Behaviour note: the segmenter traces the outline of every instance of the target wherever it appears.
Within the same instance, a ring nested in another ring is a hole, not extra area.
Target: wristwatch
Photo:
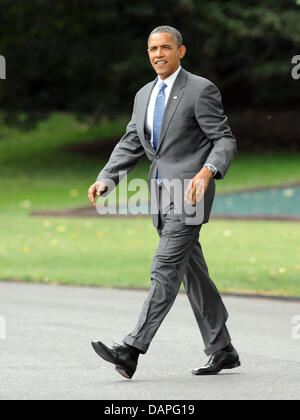
[[[207,167],[213,174],[214,177],[218,171],[213,165],[209,164],[205,164],[204,167]]]

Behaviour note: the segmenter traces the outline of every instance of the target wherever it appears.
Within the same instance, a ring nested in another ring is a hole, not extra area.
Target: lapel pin
[[[176,96],[174,96],[173,99],[175,99],[175,100],[179,98]]]

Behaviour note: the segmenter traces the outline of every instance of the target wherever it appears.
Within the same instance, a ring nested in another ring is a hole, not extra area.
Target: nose
[[[162,57],[162,49],[160,48],[159,47],[156,51],[155,57],[157,58]]]

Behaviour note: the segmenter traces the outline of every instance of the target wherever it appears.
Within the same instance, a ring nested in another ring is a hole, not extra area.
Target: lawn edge
[[[99,284],[80,284],[60,282],[46,282],[35,280],[9,279],[0,279],[0,283],[17,283],[35,285],[52,286],[50,287],[62,286],[69,287],[92,288],[96,288],[111,289],[129,291],[131,290],[136,291],[147,291],[150,289],[146,287],[128,287],[112,286],[114,285],[107,286]],[[220,289],[220,294],[223,296],[243,298],[262,299],[273,300],[277,300],[291,302],[296,302],[300,303],[300,296],[287,295],[283,295],[269,294],[269,292],[264,293],[263,291],[259,293],[232,292],[225,289]],[[186,294],[186,292],[180,289],[179,294]]]

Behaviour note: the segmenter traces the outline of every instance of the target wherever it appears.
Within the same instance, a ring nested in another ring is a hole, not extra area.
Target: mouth
[[[167,64],[167,62],[163,60],[157,60],[159,61],[155,61],[155,65],[158,67],[161,67]]]

